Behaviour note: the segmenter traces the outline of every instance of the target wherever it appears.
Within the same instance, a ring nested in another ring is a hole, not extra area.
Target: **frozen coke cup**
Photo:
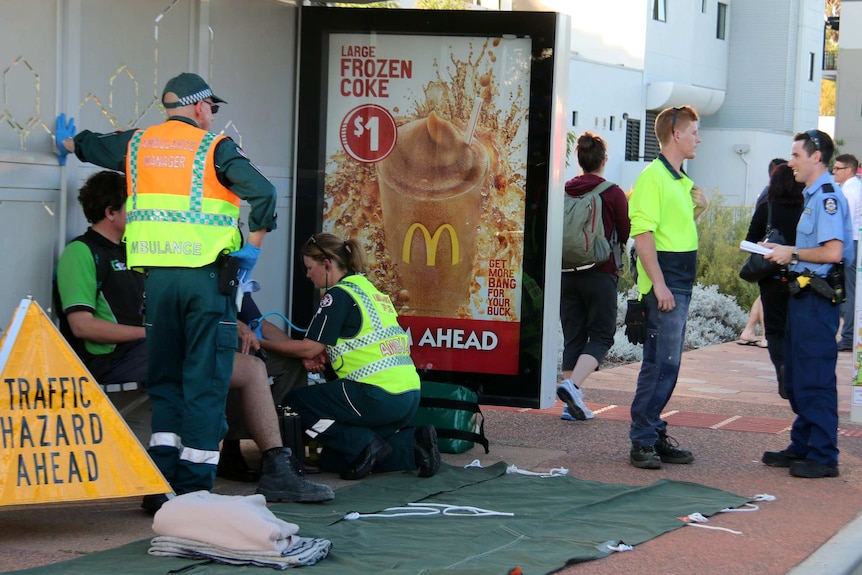
[[[479,226],[483,187],[486,181],[489,165],[488,151],[476,137],[466,142],[464,133],[451,123],[432,113],[427,117],[399,126],[396,145],[391,154],[377,164],[387,250],[396,264],[400,286],[407,291],[407,313],[411,315],[440,316],[454,317],[460,306],[468,304],[477,248],[477,230]]]

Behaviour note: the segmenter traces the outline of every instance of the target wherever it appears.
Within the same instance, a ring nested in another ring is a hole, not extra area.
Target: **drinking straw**
[[[471,144],[474,134],[475,128],[477,124],[483,100],[480,96],[476,96],[475,98],[468,125],[465,140],[468,145]]]

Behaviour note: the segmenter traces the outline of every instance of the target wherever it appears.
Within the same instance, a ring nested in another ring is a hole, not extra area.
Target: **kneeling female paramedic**
[[[418,409],[420,397],[420,379],[411,358],[407,333],[397,324],[397,313],[388,296],[377,290],[363,274],[367,270],[362,247],[353,239],[344,241],[331,234],[322,233],[311,236],[301,250],[308,277],[316,288],[326,290],[303,340],[288,340],[277,351],[303,359],[307,369],[320,372],[326,361],[330,363],[338,379],[296,390],[288,396],[287,403],[300,417],[305,434],[323,446],[319,462],[322,469],[339,473],[343,479],[361,479],[370,473],[417,469],[419,477],[432,477],[441,464],[434,426],[406,428]]]

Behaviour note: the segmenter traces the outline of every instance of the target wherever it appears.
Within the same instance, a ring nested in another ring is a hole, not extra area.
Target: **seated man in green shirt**
[[[102,385],[123,384],[124,394],[112,394],[111,398],[120,412],[129,405],[129,412],[122,414],[142,443],[149,439],[150,407],[143,402],[147,359],[142,303],[139,294],[143,293],[143,276],[126,268],[125,245],[122,241],[125,224],[126,185],[124,175],[104,170],[91,176],[81,188],[78,198],[87,220],[93,224],[86,232],[68,244],[57,265],[55,304],[60,320],[61,331],[97,381]]]

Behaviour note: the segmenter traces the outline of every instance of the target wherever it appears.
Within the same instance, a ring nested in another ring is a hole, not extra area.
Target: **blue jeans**
[[[631,416],[630,437],[633,444],[641,446],[652,446],[656,443],[659,433],[666,429],[667,423],[659,417],[669,401],[677,382],[683,349],[686,324],[691,295],[674,293],[675,307],[671,312],[659,311],[654,291],[651,291],[643,298],[646,306],[647,339],[644,345],[642,366],[638,377],[636,393],[631,406]]]

